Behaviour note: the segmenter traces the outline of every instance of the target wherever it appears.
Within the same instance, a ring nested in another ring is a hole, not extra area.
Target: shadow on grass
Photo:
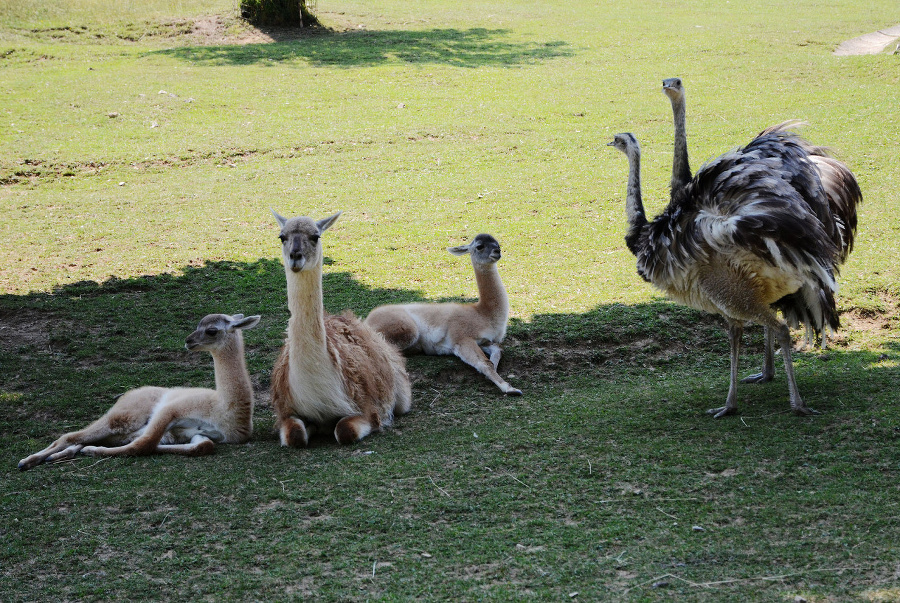
[[[414,31],[406,30],[330,32],[300,38],[261,44],[206,46],[185,47],[156,51],[149,54],[168,56],[201,65],[270,65],[302,61],[313,66],[346,67],[368,66],[388,63],[437,64],[468,68],[489,66],[502,67],[515,67],[563,57],[573,56],[574,52],[566,42],[521,42],[509,40],[510,31],[502,29],[475,28],[464,30],[451,28]]]
[[[646,588],[667,567],[697,583],[751,575],[733,590],[716,589],[708,601],[735,594],[789,598],[812,581],[820,591],[844,593],[893,579],[895,548],[881,536],[896,530],[896,419],[889,371],[867,371],[863,363],[876,353],[842,353],[820,372],[808,358],[801,370],[812,404],[829,413],[809,420],[785,415],[743,423],[744,416],[717,421],[699,415],[727,388],[725,337],[715,320],[670,304],[606,305],[582,314],[542,315],[511,325],[508,355],[526,396],[506,399],[470,369],[459,387],[431,379],[415,387],[415,409],[389,432],[345,448],[328,441],[314,454],[280,448],[269,432],[272,411],[259,412],[251,445],[219,448],[211,458],[87,459],[19,474],[15,462],[62,432],[82,426],[108,408],[116,392],[143,383],[210,385],[210,360],[182,350],[183,338],[204,312],[217,311],[263,313],[263,324],[247,333],[249,371],[257,377],[271,366],[286,320],[283,268],[275,259],[247,263],[215,262],[183,273],[68,285],[49,293],[0,297],[0,455],[5,467],[2,511],[4,568],[0,589],[10,600],[77,599],[125,599],[143,596],[162,581],[181,599],[212,591],[234,599],[285,599],[285,586],[324,567],[331,577],[309,589],[327,600],[413,599],[428,587],[445,600],[478,599],[509,572],[495,573],[493,560],[501,557],[531,584],[544,580],[547,566],[561,577],[534,598],[560,601],[576,585],[587,600],[627,597],[651,599]],[[418,292],[366,288],[344,272],[325,278],[326,303],[332,311],[347,306],[361,313],[380,303],[420,299]],[[616,367],[607,379],[585,369],[572,380],[548,364],[563,350],[611,350],[610,358],[593,364]],[[747,395],[772,399],[743,411],[780,415],[786,408],[784,379]],[[769,576],[773,557],[796,576],[777,591],[749,584],[753,576]],[[888,561],[846,578],[814,568],[844,568],[850,547],[862,558]],[[220,567],[240,568],[264,565],[271,580],[222,583]],[[663,370],[632,352],[657,346],[659,354],[673,345],[689,353]],[[621,557],[627,551],[634,577],[622,579],[614,562],[599,570],[597,559]],[[403,562],[377,568],[385,585],[368,593],[373,557]],[[419,358],[416,371],[454,364],[454,360]],[[532,372],[519,371],[526,354],[547,359]],[[548,550],[523,551],[515,545],[546,542]],[[422,587],[422,576],[434,574],[435,563],[442,563],[440,575]],[[585,578],[603,585],[585,596]],[[682,599],[707,600],[681,588]],[[513,599],[516,593],[497,590],[497,599]],[[746,552],[747,541],[769,546]],[[286,534],[273,549],[272,534]],[[472,583],[472,567],[485,576]],[[420,554],[436,550],[437,562]],[[570,559],[589,560],[573,568]]]
[[[95,283],[88,281],[62,286],[52,292],[0,297],[0,437],[59,430],[58,422],[91,420],[106,410],[118,394],[145,383],[166,386],[213,386],[213,375],[208,355],[185,352],[183,341],[204,314],[216,312],[263,315],[260,327],[245,333],[248,366],[261,399],[265,399],[271,368],[283,340],[288,318],[284,273],[280,260],[262,259],[252,263],[212,262],[198,268],[188,267],[179,275],[163,274]],[[609,388],[622,379],[660,378],[671,371],[721,383],[723,397],[727,388],[728,346],[721,322],[714,317],[662,301],[630,306],[619,304],[603,305],[585,313],[537,315],[528,321],[511,320],[501,372],[524,391],[546,388],[573,379]],[[361,317],[380,304],[423,301],[421,291],[368,288],[343,271],[324,275],[325,308],[334,314],[348,308]],[[500,396],[491,384],[456,359],[418,359],[410,362],[410,372],[424,387],[477,387],[484,396]],[[819,376],[816,385],[852,398],[857,383],[871,378],[861,368],[830,370],[826,361],[813,353],[804,355]],[[880,351],[840,353],[842,363],[862,367],[877,363]],[[761,331],[746,339],[748,354],[761,352]],[[874,381],[891,378],[888,370]]]

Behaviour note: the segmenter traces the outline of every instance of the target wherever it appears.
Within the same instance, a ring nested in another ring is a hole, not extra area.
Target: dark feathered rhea
[[[798,121],[776,125],[763,131],[750,145],[758,154],[775,159],[798,156],[793,150],[798,145],[808,156],[808,161],[789,162],[796,172],[786,180],[803,191],[809,191],[808,182],[818,176],[826,195],[803,196],[838,251],[838,263],[833,266],[833,276],[837,276],[837,264],[844,263],[852,250],[857,222],[856,208],[863,198],[855,178],[846,165],[831,157],[825,148],[814,146],[787,130]],[[781,312],[788,325],[795,328],[804,325],[807,332],[807,341],[811,342],[821,333],[821,346],[826,347],[827,331],[838,329],[838,316],[832,293],[826,289],[816,289],[807,282],[799,291],[786,296],[774,303],[773,307]],[[682,188],[692,183],[687,147],[686,124],[686,95],[682,80],[676,77],[663,80],[663,92],[670,98],[674,122],[673,164],[671,182],[671,199],[675,199]],[[743,380],[751,383],[766,382],[774,378],[774,359],[773,338],[765,326],[765,359],[762,371]],[[774,138],[766,136],[774,133]]]
[[[792,149],[799,145],[808,156],[809,161],[789,162],[796,171],[788,180],[792,185],[797,184],[800,190],[810,190],[806,183],[818,176],[826,195],[806,196],[805,200],[820,222],[827,235],[839,250],[838,264],[845,262],[852,250],[857,222],[856,208],[863,198],[854,176],[847,166],[830,156],[826,149],[814,146],[787,130],[800,122],[788,122],[763,130],[751,144],[757,153],[777,160],[783,156],[796,157]],[[811,291],[806,287],[803,291],[787,296],[775,304],[791,327],[806,326],[808,341],[821,332],[823,348],[826,344],[827,328],[834,330],[838,327],[836,310],[821,312],[829,306],[827,291]],[[674,77],[663,80],[662,90],[670,100],[673,114],[674,138],[671,186],[671,198],[675,200],[681,188],[691,184],[692,178],[688,156],[686,128],[686,92],[681,78]],[[743,381],[756,382],[772,380],[774,373],[772,341],[767,332],[766,360],[762,373],[749,377]]]
[[[728,323],[732,357],[731,384],[725,406],[709,411],[718,417],[735,412],[737,372],[740,339],[745,323],[763,324],[767,330],[767,346],[771,341],[769,330],[775,333],[783,350],[792,408],[796,414],[812,414],[813,410],[805,406],[797,390],[790,356],[791,342],[788,324],[778,318],[775,311],[780,309],[789,322],[802,321],[817,332],[827,327],[836,329],[839,323],[834,298],[836,269],[852,240],[851,223],[855,225],[855,206],[861,196],[844,198],[825,186],[819,167],[827,156],[790,130],[791,122],[766,129],[746,146],[726,153],[702,166],[689,182],[679,183],[674,174],[670,204],[652,222],[645,218],[640,192],[640,148],[632,134],[619,134],[611,144],[626,154],[630,163],[627,210],[630,226],[625,242],[636,257],[638,273],[677,302],[723,316]],[[840,218],[832,217],[832,207],[846,208]]]

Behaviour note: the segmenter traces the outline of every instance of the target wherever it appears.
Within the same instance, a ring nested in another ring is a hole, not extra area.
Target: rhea
[[[786,170],[798,170],[805,173],[800,181],[811,178],[820,180],[825,193],[806,200],[839,251],[838,264],[842,264],[852,251],[857,223],[857,205],[862,201],[862,195],[854,175],[845,164],[830,156],[826,149],[812,145],[800,137],[792,137],[786,147],[776,141],[759,150],[775,161],[772,165],[774,170],[782,170],[782,176],[792,183],[798,180],[798,174],[793,174]],[[686,92],[681,78],[674,77],[663,80],[663,91],[670,100],[673,114],[674,138],[671,185],[671,198],[674,199],[680,189],[690,183],[692,179],[688,156],[686,128]],[[838,325],[826,324],[818,310],[820,293],[806,287],[802,291],[786,296],[775,304],[790,327],[806,326],[806,342],[812,344],[817,335],[821,335],[821,346],[826,347],[828,329],[835,330]],[[762,371],[742,380],[751,383],[770,381],[774,377],[773,336],[766,327],[764,365]],[[801,144],[808,154],[808,161],[794,162],[790,160],[793,153],[791,144]],[[777,163],[783,154],[788,160],[782,164]]]
[[[651,221],[646,218],[641,195],[639,143],[631,133],[618,134],[610,144],[625,154],[629,161],[626,206],[629,228],[625,238],[629,250],[636,256],[638,274],[679,303],[726,318],[731,352],[730,386],[724,406],[708,411],[717,418],[736,412],[737,375],[741,336],[745,325],[751,322],[765,326],[781,344],[792,412],[802,416],[817,413],[805,404],[797,388],[791,356],[791,338],[788,324],[777,316],[778,304],[787,296],[802,295],[815,319],[836,329],[839,323],[834,298],[840,250],[816,212],[826,194],[816,170],[806,169],[810,161],[809,144],[788,129],[787,123],[764,130],[747,146],[731,151],[705,164],[688,183],[675,191],[666,209]]]
[[[211,314],[201,320],[196,330],[186,338],[186,348],[191,351],[207,351],[213,356],[216,388],[168,388],[147,386],[125,392],[102,417],[82,430],[65,434],[46,448],[20,461],[18,465],[20,471],[30,469],[42,463],[74,458],[77,454],[89,456],[115,456],[159,454],[163,453],[197,456],[213,453],[216,443],[235,444],[248,442],[252,432],[253,390],[245,362],[242,330],[256,327],[261,316]]]
[[[479,295],[478,301],[470,304],[452,303],[419,303],[379,306],[366,317],[365,323],[383,334],[386,339],[404,352],[431,355],[454,355],[480,372],[506,394],[521,395],[521,391],[511,386],[497,372],[502,353],[501,344],[505,336],[509,314],[509,300],[496,264],[501,258],[500,244],[491,234],[479,234],[468,244],[447,248],[450,253],[459,256],[470,255]]]
[[[280,230],[290,316],[285,343],[272,371],[272,402],[282,446],[305,447],[316,430],[331,428],[338,443],[349,444],[391,425],[395,416],[408,412],[411,406],[411,388],[403,356],[378,333],[360,321],[349,311],[337,316],[325,312],[323,302],[322,273],[323,255],[321,237],[337,220],[341,212],[320,220],[304,217],[284,218],[273,211]]]

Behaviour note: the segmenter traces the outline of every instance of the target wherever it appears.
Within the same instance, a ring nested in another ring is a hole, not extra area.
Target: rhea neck
[[[692,178],[689,162],[686,131],[686,109],[684,96],[681,95],[671,99],[674,118],[674,155],[672,176],[670,186],[673,191],[678,187],[683,186],[690,182]]]
[[[252,406],[253,393],[246,366],[243,341],[240,331],[235,331],[229,341],[221,348],[210,352],[213,357],[216,389],[230,406]]]
[[[627,185],[626,206],[626,215],[629,223],[633,229],[639,229],[648,223],[644,212],[644,208],[642,200],[640,174],[640,151],[631,147],[626,153],[629,161],[629,173]]]

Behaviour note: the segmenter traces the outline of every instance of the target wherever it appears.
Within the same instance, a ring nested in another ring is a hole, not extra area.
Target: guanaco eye
[[[279,237],[282,243],[286,242],[287,238],[284,234],[280,234]]]
[[[216,336],[219,330],[220,329],[218,329],[214,327],[209,327],[205,330],[205,334],[209,336]]]
[[[310,235],[309,239],[313,245],[317,244],[320,238],[320,235],[315,234],[317,235]]]

